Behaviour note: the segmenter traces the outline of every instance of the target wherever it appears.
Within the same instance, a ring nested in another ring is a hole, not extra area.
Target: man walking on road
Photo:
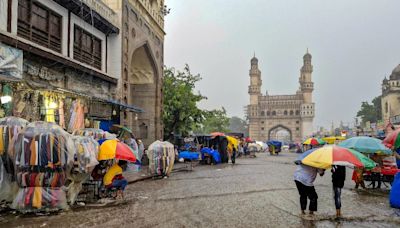
[[[300,197],[301,212],[304,214],[307,207],[307,202],[308,204],[307,197],[310,201],[309,208],[309,214],[312,215],[317,209],[317,202],[318,196],[315,190],[313,183],[315,180],[318,172],[322,177],[324,174],[324,169],[319,169],[304,165],[299,165],[294,174],[294,180],[296,184]]]

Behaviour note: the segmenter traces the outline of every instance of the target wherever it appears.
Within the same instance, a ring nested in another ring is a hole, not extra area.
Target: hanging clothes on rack
[[[25,212],[35,212],[45,210],[52,210],[65,209],[67,205],[65,192],[61,188],[65,183],[66,171],[69,166],[72,166],[75,149],[73,142],[69,134],[56,124],[41,122],[34,122],[26,127],[18,136],[14,146],[16,157],[16,165],[17,181],[20,188],[17,195],[12,204],[12,208]]]

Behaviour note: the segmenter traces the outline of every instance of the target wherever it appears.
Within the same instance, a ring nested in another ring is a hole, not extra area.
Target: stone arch
[[[147,42],[137,47],[131,54],[129,65],[129,93],[128,104],[137,106],[144,110],[144,113],[134,114],[130,116],[129,123],[130,127],[135,133],[135,134],[143,139],[146,145],[148,145],[156,139],[158,130],[157,127],[160,112],[159,107],[160,102],[159,83],[159,75],[155,59],[153,55],[150,47]]]
[[[279,124],[269,129],[268,134],[268,140],[272,140],[273,139],[277,140],[276,138],[272,137],[271,136],[272,133],[276,133],[275,134],[281,130],[284,130],[288,132],[289,134],[289,141],[292,141],[293,140],[293,136],[292,132],[290,128],[285,126],[281,124]]]

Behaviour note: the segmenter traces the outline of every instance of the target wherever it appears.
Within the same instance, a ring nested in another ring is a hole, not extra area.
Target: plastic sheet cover
[[[149,166],[149,170],[152,175],[154,175],[169,176],[173,169],[175,158],[175,154],[174,145],[168,142],[156,141],[149,146],[148,150]]]
[[[73,132],[73,135],[76,136],[87,136],[91,137],[96,140],[109,139],[115,139],[116,137],[117,136],[101,129],[89,128],[83,128],[85,129],[80,129]]]
[[[19,134],[15,144],[15,151],[16,157],[15,161],[17,182],[20,188],[17,197],[13,200],[12,208],[22,211],[37,211],[53,209],[61,209],[66,208],[66,193],[61,188],[65,185],[67,167],[73,164],[75,149],[71,136],[56,124],[38,121],[30,124]]]
[[[89,178],[91,173],[96,165],[99,164],[97,158],[99,147],[99,143],[92,138],[87,136],[73,136],[73,139],[76,150],[76,154],[74,156],[74,162],[72,167],[68,167],[67,177],[70,181],[70,182],[67,188],[67,196],[68,202],[72,205],[76,200],[80,191],[82,190],[82,184]]]

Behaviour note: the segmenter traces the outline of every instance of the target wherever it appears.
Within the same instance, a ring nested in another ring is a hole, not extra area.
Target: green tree
[[[242,133],[246,136],[248,136],[248,125],[246,121],[238,117],[234,116],[229,119],[229,129],[231,132],[235,132]]]
[[[200,134],[208,134],[212,132],[229,132],[229,118],[224,107],[221,108],[223,109],[206,110],[202,113],[204,118],[201,124],[196,127],[195,132],[195,133]]]
[[[377,120],[382,120],[382,111],[381,96],[379,96],[375,97],[372,101],[372,103],[374,106],[376,113]]]
[[[379,96],[377,97],[376,97],[372,100],[372,104],[366,101],[362,102],[361,107],[361,108],[357,113],[357,117],[361,117],[361,120],[363,125],[367,122],[377,122],[377,121],[382,119],[381,108],[381,97]]]
[[[163,93],[164,97],[163,112],[164,134],[164,138],[167,139],[173,134],[180,134],[184,136],[194,129],[198,124],[202,122],[204,118],[203,111],[196,106],[198,102],[207,98],[198,93],[194,93],[195,85],[201,78],[200,74],[194,75],[192,74],[188,65],[185,65],[183,71],[177,71],[173,68],[165,68],[164,71]]]

